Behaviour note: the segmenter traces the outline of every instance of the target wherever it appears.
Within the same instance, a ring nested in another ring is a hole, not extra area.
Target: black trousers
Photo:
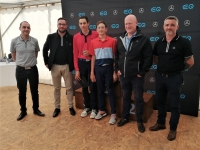
[[[136,102],[136,110],[137,122],[143,122],[142,116],[143,116],[144,103],[143,94],[144,76],[139,78],[140,77],[135,76],[131,78],[127,78],[122,76],[120,76],[120,81],[122,89],[123,95],[123,118],[129,120],[129,116],[131,107],[131,101],[132,89],[134,92],[134,98]]]
[[[98,88],[98,100],[99,110],[101,111],[105,111],[105,85],[108,92],[109,99],[110,103],[111,111],[112,114],[116,114],[116,99],[114,91],[114,89],[111,85],[113,82],[113,65],[109,65],[105,66],[95,66],[95,72],[96,80]]]
[[[181,104],[180,97],[180,93],[181,87],[183,80],[182,74],[180,73],[177,74],[172,76],[166,77],[161,74],[157,72],[156,73],[155,75],[156,79],[156,96],[158,112],[158,118],[157,123],[160,124],[165,124],[166,122],[167,111],[167,107],[166,100],[168,95],[170,101],[170,105],[171,115],[169,123],[170,125],[170,130],[176,131],[179,121],[181,108],[180,107],[180,102]]]
[[[33,106],[32,105],[33,110],[37,110],[39,106],[39,97],[38,90],[39,76],[37,66],[30,67],[32,68],[30,69],[26,69],[23,67],[17,66],[16,69],[16,75],[17,85],[19,92],[19,103],[21,107],[21,109],[19,109],[23,112],[26,112],[27,108],[26,107],[26,98],[27,84],[27,80],[29,81],[31,93],[32,96]]]
[[[82,88],[83,95],[84,99],[84,102],[85,108],[96,109],[97,109],[97,86],[96,82],[92,82],[90,78],[91,66],[91,61],[87,61],[81,60],[79,58],[78,63],[80,74],[80,75],[85,77],[85,79],[89,82],[90,92],[89,94],[88,89],[88,87],[84,88]]]

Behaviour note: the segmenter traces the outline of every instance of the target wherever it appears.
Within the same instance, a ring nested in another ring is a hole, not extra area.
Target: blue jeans
[[[155,76],[156,78],[156,96],[158,112],[158,119],[156,123],[164,125],[166,121],[167,109],[166,100],[168,95],[170,102],[170,104],[171,116],[169,124],[170,124],[170,130],[176,131],[180,116],[180,91],[183,80],[182,74],[180,73],[172,76],[166,77],[161,75],[160,73],[156,72]]]
[[[91,82],[90,78],[91,66],[91,61],[88,61],[78,60],[79,72],[80,70],[80,76],[84,76],[87,81],[89,82],[90,92],[89,94],[88,89],[88,87],[84,88],[82,88],[83,95],[85,108],[97,109],[97,87],[96,82]]]
[[[32,105],[33,110],[37,110],[39,106],[39,97],[38,90],[39,76],[37,66],[35,66],[30,69],[25,70],[25,69],[26,68],[17,66],[16,69],[16,75],[17,85],[19,92],[19,103],[21,107],[21,109],[19,109],[23,112],[26,112],[27,108],[26,107],[26,98],[27,84],[27,80],[29,80],[31,94],[32,96],[33,107]]]
[[[95,75],[98,88],[98,98],[99,110],[104,111],[105,111],[105,85],[108,93],[108,95],[110,102],[111,112],[112,114],[116,114],[116,100],[113,86],[110,85],[113,83],[113,65],[109,65],[105,66],[95,66]]]
[[[128,120],[129,120],[129,116],[131,107],[131,101],[132,89],[134,92],[134,98],[136,102],[136,112],[137,122],[143,122],[142,118],[143,114],[144,101],[143,96],[143,91],[144,77],[138,78],[140,77],[135,76],[130,78],[125,78],[127,77],[120,76],[120,81],[123,94],[123,112],[122,117]]]

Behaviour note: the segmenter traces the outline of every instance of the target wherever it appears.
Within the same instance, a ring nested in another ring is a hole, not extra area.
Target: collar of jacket
[[[67,37],[68,37],[69,34],[67,30],[66,31],[66,32],[64,36]],[[58,30],[57,30],[56,34],[57,32],[56,36],[57,34],[57,37],[60,37],[59,33],[58,35]]]

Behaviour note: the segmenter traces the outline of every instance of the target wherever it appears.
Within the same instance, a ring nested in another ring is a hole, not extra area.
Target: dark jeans
[[[78,60],[78,64],[80,73],[80,76],[84,76],[87,81],[89,82],[90,92],[89,94],[88,89],[88,87],[84,88],[82,88],[83,95],[84,99],[84,102],[85,108],[97,109],[97,87],[96,82],[91,82],[90,78],[91,66],[91,61]]]
[[[39,78],[37,66],[35,66],[30,69],[25,70],[25,69],[26,68],[17,66],[16,69],[16,74],[17,86],[19,90],[19,103],[21,107],[21,109],[19,109],[23,112],[26,112],[27,108],[26,107],[26,98],[27,84],[27,80],[29,80],[30,88],[32,97],[33,107],[32,105],[33,110],[37,110],[39,106],[39,99],[38,88]]]
[[[180,116],[180,90],[183,80],[182,74],[180,73],[172,76],[166,77],[163,76],[159,73],[157,71],[155,75],[156,79],[156,96],[158,111],[158,118],[157,123],[160,124],[165,124],[166,120],[167,110],[166,100],[167,96],[169,96],[170,104],[171,116],[169,124],[170,124],[170,130],[172,130],[176,131]]]
[[[128,120],[129,120],[129,116],[131,107],[131,101],[132,89],[134,92],[134,98],[136,102],[136,110],[137,122],[143,122],[142,118],[143,114],[144,102],[143,95],[143,91],[144,77],[138,78],[140,77],[135,76],[131,78],[127,78],[122,76],[120,76],[120,81],[122,89],[123,95],[123,115],[122,117]]]
[[[104,111],[105,111],[105,85],[107,90],[110,102],[111,109],[111,113],[114,114],[116,114],[116,100],[113,86],[110,85],[113,83],[113,65],[108,65],[106,66],[95,66],[95,72],[96,80],[98,88],[98,92],[99,110]]]

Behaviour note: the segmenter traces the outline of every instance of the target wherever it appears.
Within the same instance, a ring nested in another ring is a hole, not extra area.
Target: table
[[[5,62],[0,62],[0,87],[7,86],[16,86],[17,84],[15,76],[16,63],[14,62],[7,63]]]

